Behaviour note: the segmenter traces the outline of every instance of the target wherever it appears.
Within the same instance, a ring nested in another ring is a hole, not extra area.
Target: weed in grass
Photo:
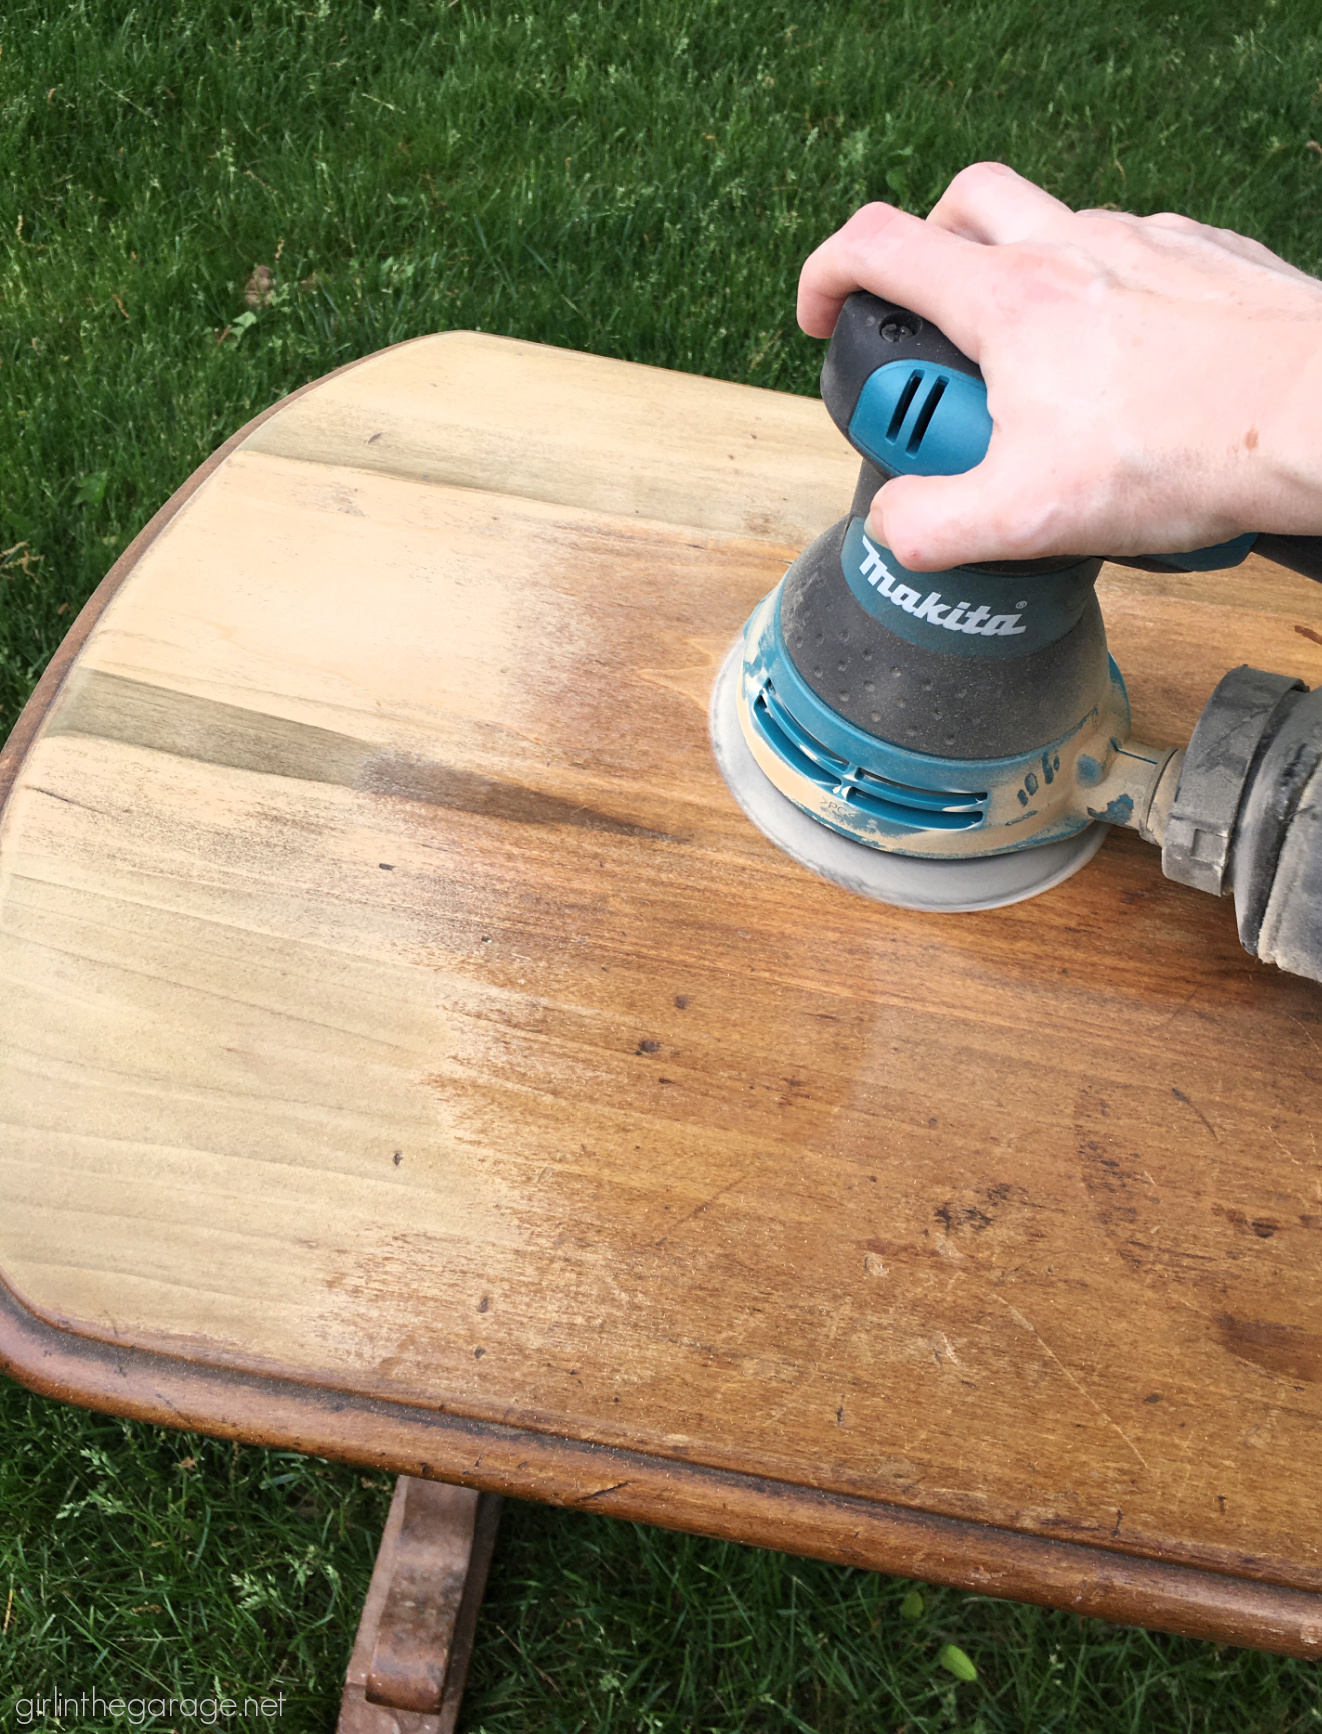
[[[1071,202],[1177,209],[1254,234],[1310,270],[1322,265],[1322,33],[1312,0],[1192,0],[1177,13],[1135,0],[1079,0],[1065,11],[1033,0],[675,0],[510,4],[505,0],[189,0],[11,0],[0,23],[0,719],[6,728],[91,587],[158,504],[237,426],[285,392],[357,355],[426,331],[465,325],[798,392],[812,391],[821,350],[795,330],[791,302],[801,257],[861,200],[882,195],[921,211],[965,161],[999,156]],[[1288,1734],[1322,1726],[1315,1673],[1298,1665],[580,1515],[510,1506],[481,1626],[466,1720],[470,1732],[812,1730],[814,1734]],[[0,1387],[0,1716],[26,1691],[101,1680],[128,1691],[246,1684],[289,1693],[285,1734],[328,1729],[389,1490],[383,1478],[77,1414]],[[940,1664],[969,1657],[976,1680]]]

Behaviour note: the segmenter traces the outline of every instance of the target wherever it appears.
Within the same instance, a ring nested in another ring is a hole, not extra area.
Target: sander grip
[[[901,475],[954,475],[975,467],[985,457],[994,427],[986,408],[986,389],[981,370],[932,321],[861,289],[848,296],[841,310],[820,375],[823,401],[837,427],[883,483]],[[1123,565],[1154,572],[1220,570],[1239,565],[1251,549],[1304,576],[1322,582],[1322,537],[1250,532],[1211,547],[1183,552],[1103,557]]]

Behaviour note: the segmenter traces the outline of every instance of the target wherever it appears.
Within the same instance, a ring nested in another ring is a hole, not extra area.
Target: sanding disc
[[[1033,897],[1061,883],[1086,864],[1098,850],[1110,827],[1096,822],[1072,838],[1000,855],[974,859],[923,859],[869,848],[825,827],[796,806],[773,785],[755,761],[740,724],[736,702],[743,661],[742,638],[725,658],[712,695],[710,726],[715,757],[726,783],[746,815],[770,840],[800,864],[844,888],[888,904],[923,911],[951,913],[994,909]]]

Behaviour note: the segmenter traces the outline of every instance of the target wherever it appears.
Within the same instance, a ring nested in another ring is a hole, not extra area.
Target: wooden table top
[[[1163,880],[1156,850],[1116,831],[1086,871],[1034,902],[946,918],[876,906],[808,875],[746,823],[709,753],[705,705],[720,658],[795,552],[846,508],[858,467],[818,402],[463,332],[401,345],[309,387],[235,439],[153,520],[82,615],[6,748],[0,838],[0,960],[7,1010],[0,1066],[0,1353],[16,1378],[79,1403],[1300,1654],[1322,1653],[1322,1314],[1321,991],[1244,955],[1229,905]],[[1233,574],[1159,578],[1108,567],[1098,588],[1142,739],[1183,742],[1219,675],[1240,661],[1322,682],[1322,588],[1253,560]]]

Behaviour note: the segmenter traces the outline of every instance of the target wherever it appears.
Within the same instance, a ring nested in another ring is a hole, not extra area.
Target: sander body
[[[1130,827],[1161,848],[1166,875],[1202,890],[1235,896],[1241,938],[1249,951],[1322,981],[1322,689],[1247,667],[1230,671],[1209,699],[1187,750],[1133,739],[1125,683],[1109,652],[1094,586],[1104,557],[982,562],[939,572],[910,572],[866,527],[874,493],[896,475],[957,475],[981,462],[993,432],[981,372],[935,325],[861,290],[845,303],[821,373],[825,407],[863,462],[850,512],[809,546],[755,611],[717,679],[711,727],[718,764],[749,818],[797,860],[851,889],[900,906],[949,912],[995,907],[1043,892],[1086,864],[1112,824]],[[1252,547],[1310,577],[1322,579],[1322,539],[1247,534],[1213,548],[1121,561],[1147,570],[1217,570],[1240,563]]]

